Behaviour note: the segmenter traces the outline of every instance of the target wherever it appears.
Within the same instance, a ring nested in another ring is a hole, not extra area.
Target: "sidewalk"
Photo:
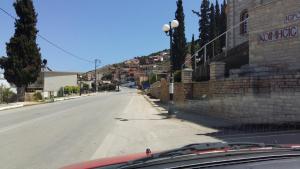
[[[197,125],[204,126],[217,130],[217,132],[206,134],[207,136],[211,136],[219,139],[231,137],[238,137],[246,135],[248,136],[253,135],[279,133],[300,132],[300,123],[286,124],[239,124],[225,120],[220,118],[212,117],[207,115],[199,114],[195,112],[185,112],[181,110],[176,110],[175,114],[177,119],[190,122]],[[168,107],[166,104],[162,104],[159,99],[153,99],[148,96],[144,95],[144,96],[149,103],[158,110],[163,112],[167,112]]]
[[[18,102],[16,103],[2,104],[0,104],[0,111],[10,109],[22,107],[24,106],[24,103],[22,102]]]
[[[53,102],[53,101],[49,100],[44,100],[46,101],[32,102],[20,102],[5,104],[0,104],[0,111],[7,110],[11,109],[18,108],[26,106],[31,106],[36,105],[45,104]],[[67,100],[75,99],[83,97],[92,96],[97,94],[99,93],[92,93],[88,94],[84,94],[80,96],[71,96],[58,98],[54,98],[54,103],[55,102]]]
[[[220,128],[232,126],[232,123],[228,121],[226,121],[222,119],[217,118],[201,114],[199,114],[192,112],[184,112],[181,110],[176,109],[175,112],[175,118],[187,121],[200,125],[202,125],[213,128]],[[159,111],[166,112],[167,114],[168,109],[168,105],[161,103],[159,99],[150,98],[149,96],[145,95],[144,94],[145,99],[154,107],[158,109]]]
[[[138,153],[145,152],[146,148],[150,148],[154,152],[177,148],[188,144],[206,142],[215,142],[220,141],[205,134],[216,132],[216,130],[203,126],[193,124],[189,122],[176,119],[170,119],[166,118],[166,113],[159,111],[155,108],[140,94],[135,94],[132,98],[127,106],[121,114],[115,118],[116,122],[115,126],[106,137],[98,149],[94,154],[91,159],[95,159],[114,156]]]

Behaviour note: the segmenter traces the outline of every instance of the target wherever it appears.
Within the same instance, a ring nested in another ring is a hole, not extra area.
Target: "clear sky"
[[[38,16],[38,25],[39,33],[51,41],[59,45],[65,49],[81,57],[91,60],[97,58],[102,60],[102,65],[119,62],[136,56],[147,55],[156,51],[168,48],[169,44],[168,39],[162,31],[162,25],[175,18],[176,0],[33,0]],[[41,49],[42,57],[47,59],[50,67],[55,70],[60,71],[85,71],[93,69],[93,64],[84,62],[71,57],[38,38],[38,43]],[[198,37],[198,18],[190,11],[193,9],[199,11],[201,0],[184,0],[184,4],[186,27],[186,36],[188,41],[190,41],[193,33]],[[6,55],[5,46],[14,32],[14,20],[13,20],[0,11],[0,56]],[[6,10],[13,15],[16,16],[14,9],[12,5],[15,0],[1,0],[0,7]]]

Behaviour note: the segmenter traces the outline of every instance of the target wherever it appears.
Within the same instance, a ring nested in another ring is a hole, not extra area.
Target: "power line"
[[[49,40],[45,37],[38,33],[37,36],[41,38],[41,39],[45,41],[54,47],[58,49],[64,53],[65,53],[79,60],[84,61],[89,63],[93,63],[93,61],[88,60],[82,57],[76,55],[61,47],[53,42]],[[17,18],[12,15],[8,12],[2,8],[0,6],[0,10],[10,17],[11,18],[15,20],[17,20]]]

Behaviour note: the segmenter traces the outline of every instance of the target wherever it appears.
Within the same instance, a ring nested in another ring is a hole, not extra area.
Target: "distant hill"
[[[124,62],[120,62],[122,63],[117,63],[109,65],[107,65],[103,67],[97,69],[98,71],[107,72],[108,72],[110,67],[122,67],[124,66]],[[147,58],[152,56],[156,56],[160,54],[160,53],[164,53],[165,52],[169,53],[169,49],[166,49],[159,51],[151,53],[151,54],[145,56],[133,57],[134,58]],[[187,45],[188,50],[188,54],[190,54],[191,42],[188,42]],[[200,48],[197,41],[199,40],[196,40],[196,45],[195,49],[196,51]],[[95,70],[90,70],[93,71]]]
[[[156,56],[157,55],[164,52],[169,52],[169,49],[165,49],[163,50],[149,54],[150,55],[144,56],[147,57]],[[187,44],[188,52],[190,55],[191,42],[188,42]],[[195,50],[196,48],[196,51],[200,48],[198,42],[198,40],[196,40],[195,44],[196,42]]]

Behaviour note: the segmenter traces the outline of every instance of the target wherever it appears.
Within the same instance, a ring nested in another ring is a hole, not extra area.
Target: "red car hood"
[[[137,153],[139,154],[135,154],[123,156],[113,157],[100,159],[87,162],[79,163],[80,164],[75,164],[61,168],[62,169],[90,169],[112,165],[114,164],[125,163],[129,161],[136,160],[138,159],[147,157],[147,154],[145,153]],[[225,152],[229,150],[227,149],[223,149],[221,150],[212,150],[195,152],[195,154],[203,154],[210,153]],[[293,148],[291,147],[296,147],[300,148],[300,145],[282,145]],[[248,150],[255,150],[262,149],[264,148],[252,148]]]
[[[146,153],[138,153],[140,154],[135,154],[123,156],[107,158],[99,159],[100,160],[95,160],[87,162],[85,162],[68,166],[61,168],[62,169],[92,169],[98,167],[102,167],[115,164],[121,163],[125,163],[129,161],[134,160],[141,158],[147,157]]]

